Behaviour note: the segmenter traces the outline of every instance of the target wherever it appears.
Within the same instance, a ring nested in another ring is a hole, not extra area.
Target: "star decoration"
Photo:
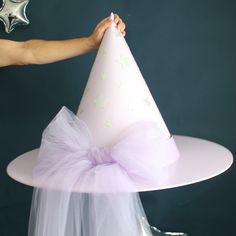
[[[116,28],[114,28],[113,33],[115,36],[120,37],[121,35],[120,31]]]
[[[101,75],[101,79],[103,80],[107,80],[107,75],[104,71]]]
[[[112,122],[110,120],[106,120],[105,123],[105,125],[109,128],[113,127],[112,126]]]
[[[149,107],[151,106],[151,103],[149,99],[147,98],[145,98],[144,101],[145,105]]]
[[[117,84],[119,89],[121,89],[123,93],[129,93],[130,91],[129,92],[129,87],[127,81],[128,80],[121,79],[120,82],[119,80]]]
[[[119,59],[116,61],[123,67],[129,67],[130,66],[130,62],[129,57],[122,55],[120,55]]]
[[[124,79],[123,77],[119,79],[118,82],[118,86],[120,87],[127,88],[128,87],[127,78],[125,77]]]
[[[5,26],[5,30],[8,34],[18,26],[21,25],[27,25],[29,24],[29,20],[27,19],[25,11],[26,9],[26,7],[29,2],[29,0],[3,0],[3,4],[0,10],[0,19],[3,23]]]
[[[106,54],[107,53],[105,48],[103,48],[105,47],[101,45],[99,48],[99,49],[97,54],[102,56]]]
[[[84,96],[86,96],[89,92],[90,88],[88,87],[86,87],[84,91]]]
[[[97,96],[95,100],[94,100],[96,108],[98,108],[103,109],[105,104],[105,101],[103,96],[99,95],[98,98]]]
[[[79,112],[79,114],[83,114],[84,113],[84,109],[82,108]]]

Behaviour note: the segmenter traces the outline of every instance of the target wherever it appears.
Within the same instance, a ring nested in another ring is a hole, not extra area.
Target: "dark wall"
[[[235,91],[236,81],[236,2],[232,0],[148,0],[144,1],[126,0],[119,1],[103,0],[98,1],[64,0],[49,0],[34,1],[30,0],[27,13],[32,24],[17,29],[9,35],[5,34],[2,23],[0,29],[0,38],[23,40],[35,38],[50,39],[61,39],[84,36],[89,34],[97,22],[114,11],[121,15],[127,26],[127,34],[126,39],[134,55],[169,128],[172,133],[201,137],[220,143],[228,148],[235,154],[236,150],[235,136],[236,130]],[[8,163],[21,153],[39,146],[42,131],[60,108],[64,105],[76,112],[95,54],[92,53],[81,57],[48,65],[19,67],[15,66],[0,69],[0,236],[27,235],[27,226],[32,189],[15,182],[8,177],[5,170]],[[213,179],[200,183],[175,189],[146,193],[141,195],[150,223],[164,229],[173,230],[182,230],[188,232],[190,236],[211,236],[234,235],[236,221],[235,214],[236,210],[234,180],[236,176],[234,164],[227,172]]]

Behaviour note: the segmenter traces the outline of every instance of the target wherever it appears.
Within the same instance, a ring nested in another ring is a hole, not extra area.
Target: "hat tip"
[[[115,13],[111,12],[110,17],[110,19],[114,21],[114,14]]]

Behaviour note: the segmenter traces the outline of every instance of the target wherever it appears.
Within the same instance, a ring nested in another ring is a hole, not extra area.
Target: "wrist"
[[[97,50],[99,46],[95,41],[92,35],[86,38],[86,39],[89,50],[92,51]]]

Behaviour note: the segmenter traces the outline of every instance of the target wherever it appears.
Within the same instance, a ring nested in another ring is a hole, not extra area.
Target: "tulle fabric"
[[[35,188],[32,201],[28,236],[129,236],[152,235],[147,222],[146,217],[139,196],[136,192],[137,186],[145,186],[163,182],[168,179],[168,167],[178,159],[178,151],[174,143],[170,143],[162,136],[157,124],[153,122],[140,122],[129,127],[108,147],[98,147],[94,145],[92,136],[86,124],[64,106],[44,131],[37,163],[34,173]]]

